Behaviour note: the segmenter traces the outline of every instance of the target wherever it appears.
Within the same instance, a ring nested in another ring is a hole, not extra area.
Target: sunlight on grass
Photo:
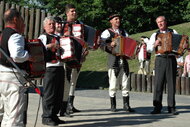
[[[89,55],[88,55],[86,60],[83,64],[82,71],[107,71],[107,53],[102,51],[99,49],[95,51],[90,51]],[[185,34],[189,36],[190,36],[190,23],[185,23],[181,24],[169,27],[174,29],[180,34]],[[139,68],[139,63],[137,59],[132,59],[134,60],[129,60],[130,73],[131,72],[137,72]],[[139,41],[141,36],[145,36],[150,37],[153,32],[158,31],[156,30],[151,30],[153,31],[142,32],[144,33],[139,33],[131,35],[129,36],[132,38]],[[153,69],[154,65],[154,59],[155,61],[154,53],[153,53],[151,58],[151,70]]]

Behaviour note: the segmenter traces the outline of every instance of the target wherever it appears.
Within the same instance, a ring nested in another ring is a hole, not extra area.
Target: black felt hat
[[[55,22],[60,23],[62,23],[62,19],[59,17],[54,17]]]
[[[111,15],[110,15],[108,19],[109,21],[115,17],[119,17],[121,20],[121,16],[118,14],[113,14]]]

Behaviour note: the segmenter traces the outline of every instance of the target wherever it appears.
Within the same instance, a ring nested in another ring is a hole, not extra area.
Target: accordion
[[[156,51],[156,53],[165,54],[170,53],[174,53],[178,55],[183,55],[186,48],[187,48],[186,45],[188,45],[188,37],[189,36],[185,35],[174,34],[170,32],[166,33],[161,33],[157,35],[157,41],[158,39],[161,43],[161,45],[159,46],[157,46]]]
[[[28,74],[29,72],[29,77],[34,78],[39,78],[43,77],[43,76],[45,72],[46,66],[45,67],[46,62],[45,64],[44,51],[44,46],[40,39],[32,39],[28,40],[27,46],[29,53],[31,56],[35,56],[35,60],[36,58],[35,62],[30,62],[32,61],[27,62],[29,63],[29,69],[27,69]]]
[[[86,41],[88,48],[94,50],[98,49],[98,38],[100,34],[100,32],[92,27],[87,25],[84,25],[84,31],[85,35],[84,36],[84,40]]]
[[[112,53],[116,55],[117,56],[125,56],[129,58],[133,58],[135,57],[138,45],[137,41],[134,40],[128,37],[121,36],[117,36],[111,40],[116,42],[116,46],[112,49]]]
[[[92,27],[87,25],[81,24],[71,24],[70,28],[69,26],[66,26],[64,29],[64,35],[67,36],[74,36],[76,38],[84,40],[88,48],[89,49],[96,50],[98,47],[98,38],[100,34],[100,32]],[[67,32],[72,32],[68,34],[67,33]],[[72,30],[69,30],[70,29]]]
[[[60,46],[62,50],[61,59],[61,61],[63,61],[68,64],[66,65],[69,66],[71,68],[77,68],[81,67],[82,54],[85,46],[85,42],[81,40],[74,37],[64,37],[64,36],[60,38]]]

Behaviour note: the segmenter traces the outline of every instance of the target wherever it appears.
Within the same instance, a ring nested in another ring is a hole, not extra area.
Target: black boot
[[[112,112],[116,112],[116,97],[110,97],[111,105],[111,110]]]
[[[123,97],[123,109],[128,112],[135,112],[135,110],[130,107],[129,102],[129,96],[125,97]]]
[[[72,117],[69,112],[66,111],[68,101],[67,103],[67,101],[63,101],[61,105],[60,112],[60,116],[71,117]]]
[[[66,111],[67,112],[70,114],[77,112],[80,112],[80,110],[78,110],[73,106],[74,96],[69,96],[68,102],[67,106]]]

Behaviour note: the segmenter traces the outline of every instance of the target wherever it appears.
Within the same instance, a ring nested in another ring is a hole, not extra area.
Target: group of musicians
[[[82,40],[85,42],[85,38],[83,34],[83,27],[80,27],[79,32],[73,33],[73,24],[81,24],[83,25],[83,23],[77,20],[77,14],[75,6],[72,4],[66,4],[65,11],[67,18],[64,22],[58,17],[53,17],[51,16],[44,18],[43,25],[45,32],[39,36],[39,37],[45,48],[45,53],[46,68],[43,80],[43,86],[42,107],[43,111],[42,118],[42,124],[50,126],[55,126],[66,123],[64,121],[59,119],[58,115],[71,117],[71,113],[81,112],[74,107],[73,103],[75,95],[75,88],[82,64],[88,54],[87,46],[82,42],[75,43]],[[0,117],[1,127],[24,127],[26,123],[24,120],[26,116],[24,114],[27,109],[26,87],[24,85],[26,81],[9,61],[1,52],[0,61]],[[128,37],[128,33],[121,27],[121,16],[118,14],[112,14],[108,19],[111,25],[111,27],[103,31],[100,36],[99,43],[99,47],[108,54],[108,61],[109,93],[112,112],[116,112],[116,97],[117,85],[122,84],[123,109],[127,112],[135,112],[135,110],[130,107],[128,85],[129,74],[128,57],[117,55],[113,49],[118,45],[113,39],[117,36],[121,36]],[[35,61],[35,57],[30,55],[26,48],[26,43],[22,35],[24,31],[24,21],[19,12],[15,9],[9,9],[4,14],[5,26],[0,39],[1,43],[0,44],[2,50],[13,60],[16,65],[24,71],[26,68],[26,61]],[[168,113],[175,115],[177,115],[175,101],[176,71],[177,69],[176,54],[172,52],[166,53],[168,54],[157,53],[155,63],[155,83],[153,97],[153,104],[154,108],[151,114],[160,114],[162,109],[162,97],[164,85],[167,81],[168,93]],[[156,20],[159,30],[151,35],[149,42],[147,44],[147,51],[152,52],[157,49],[158,46],[162,45],[161,41],[156,38],[159,33],[165,33],[170,32],[177,34],[176,30],[167,28],[167,22],[165,16],[159,16]],[[70,50],[62,49],[62,40],[69,38],[66,47],[70,46]],[[69,59],[62,60],[60,55],[65,53],[68,53]],[[80,60],[76,58],[72,55],[79,55]],[[74,49],[81,49],[76,51],[71,51]],[[72,41],[72,44],[68,46],[69,45]],[[72,47],[74,43],[74,48]],[[69,54],[70,52],[74,53]]]

